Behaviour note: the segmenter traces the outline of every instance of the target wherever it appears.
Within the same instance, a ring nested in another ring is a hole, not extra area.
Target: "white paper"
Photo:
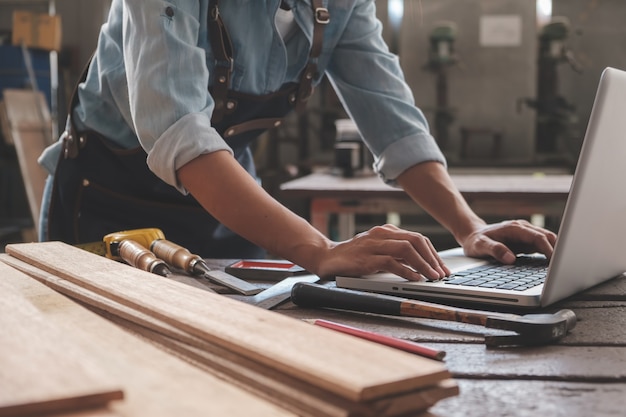
[[[513,47],[522,45],[522,20],[520,15],[487,15],[481,17],[480,24],[480,45],[484,47]]]

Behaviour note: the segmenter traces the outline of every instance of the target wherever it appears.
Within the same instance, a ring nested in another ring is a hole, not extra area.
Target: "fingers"
[[[507,246],[499,242],[494,241],[490,240],[488,243],[491,248],[487,251],[493,258],[500,262],[504,264],[513,264],[516,260],[516,254],[511,251]]]
[[[407,231],[392,225],[375,226],[345,242],[338,243],[329,248],[329,253],[323,257],[318,269],[318,274],[329,277],[339,275],[361,276],[383,271],[392,273],[409,280],[440,280],[451,273],[428,238],[419,233]],[[486,226],[467,237],[463,243],[465,253],[469,256],[479,257],[490,256],[503,263],[508,264],[514,263],[517,253],[540,252],[551,258],[556,239],[556,234],[523,220],[514,220]]]
[[[418,233],[403,230],[391,225],[374,227],[359,238],[371,240],[367,242],[374,249],[377,256],[375,259],[382,269],[412,280],[421,279],[420,274],[428,279],[437,280],[451,274],[428,238]]]
[[[513,220],[491,225],[480,231],[475,235],[470,243],[471,247],[468,252],[473,256],[490,256],[503,263],[509,264],[515,262],[515,253],[526,253],[539,252],[550,258],[552,255],[557,236],[552,232],[532,224],[524,220]]]
[[[511,242],[511,249],[518,249],[519,252],[539,252],[550,258],[553,252],[554,246],[556,242],[556,235],[552,232],[532,224],[526,221],[511,221],[507,232],[512,234],[505,239],[504,242]]]

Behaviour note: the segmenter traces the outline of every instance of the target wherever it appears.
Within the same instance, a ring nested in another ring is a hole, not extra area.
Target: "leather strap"
[[[65,129],[62,133],[60,138],[62,142],[63,150],[62,155],[64,159],[74,158],[78,157],[79,149],[84,147],[86,143],[86,137],[78,135],[72,120],[72,112],[78,103],[78,89],[80,84],[85,81],[91,63],[95,54],[95,51],[89,59],[84,67],[78,82],[75,83],[72,94],[68,110],[67,120]]]
[[[216,58],[215,81],[212,91],[215,107],[212,118],[212,123],[218,123],[223,118],[227,99],[231,73],[233,68],[232,45],[228,33],[219,13],[218,0],[210,0],[208,24],[211,38],[211,47]],[[298,112],[302,111],[306,107],[306,103],[313,93],[313,81],[319,74],[317,62],[322,50],[324,27],[330,22],[330,15],[322,0],[312,0],[311,4],[314,18],[314,27],[311,48],[307,64],[300,74],[298,89],[294,97],[290,98]]]
[[[225,139],[236,135],[241,133],[253,130],[265,130],[276,127],[280,126],[282,123],[282,118],[261,118],[247,121],[227,128],[223,135]]]
[[[216,60],[215,73],[215,81],[212,90],[215,106],[212,117],[212,123],[219,123],[227,110],[228,90],[233,69],[233,49],[231,39],[220,15],[218,4],[218,0],[209,0],[209,10],[208,25],[212,50]],[[306,107],[306,103],[313,93],[313,81],[318,75],[317,60],[322,51],[324,26],[330,22],[329,10],[323,5],[323,0],[311,0],[314,20],[314,27],[311,50],[307,64],[300,75],[299,85],[296,93],[289,98],[299,113]],[[78,97],[77,91],[78,87],[86,78],[89,66],[92,60],[92,56],[85,67],[79,80],[75,85],[68,113],[68,123],[62,135],[64,158],[75,158],[86,139],[78,136],[71,120],[71,113],[77,103]],[[232,136],[246,131],[276,127],[281,123],[281,119],[273,118],[264,118],[251,120],[226,129],[225,136]]]
[[[212,121],[215,123],[219,122],[223,118],[226,107],[226,103],[231,76],[233,69],[233,51],[231,39],[226,29],[220,14],[218,4],[218,0],[210,0],[209,5],[209,12],[208,23],[211,40],[211,46],[216,60],[215,65],[215,73],[213,89],[213,96],[215,104],[212,117]]]
[[[312,0],[311,5],[313,10],[314,26],[311,49],[308,62],[300,76],[300,83],[297,94],[295,105],[296,111],[302,112],[306,106],[307,101],[312,95],[314,90],[313,85],[313,80],[319,75],[318,72],[317,60],[322,51],[323,39],[323,33],[325,25],[329,23],[330,19],[330,15],[328,9],[324,7],[322,0]]]

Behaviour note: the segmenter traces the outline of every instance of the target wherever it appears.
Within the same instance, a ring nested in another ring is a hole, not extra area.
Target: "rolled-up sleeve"
[[[357,126],[365,142],[374,156],[374,169],[386,183],[394,185],[396,179],[403,171],[416,164],[427,161],[437,161],[445,165],[445,159],[435,140],[430,133],[427,121],[421,110],[415,106],[414,97],[404,78],[397,56],[389,52],[381,34],[381,24],[376,17],[374,0],[357,0],[351,17],[348,21],[341,37],[328,64],[327,74],[346,110]]]
[[[140,2],[132,1],[124,2],[123,40],[125,70],[127,75],[129,104],[132,124],[141,145],[148,154],[147,163],[151,170],[164,181],[184,192],[184,188],[178,183],[176,170],[201,154],[222,150],[232,151],[211,124],[211,119],[214,103],[207,89],[209,76],[204,49],[198,46],[200,23],[199,2],[190,0],[173,2],[158,0],[145,0]]]

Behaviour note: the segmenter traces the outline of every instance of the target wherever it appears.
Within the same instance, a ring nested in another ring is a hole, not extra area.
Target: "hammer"
[[[515,332],[513,335],[485,336],[485,345],[490,346],[534,346],[550,344],[559,340],[575,327],[577,319],[573,311],[565,309],[552,314],[533,314],[519,315],[451,307],[428,302],[414,300],[393,296],[326,287],[321,285],[301,282],[294,285],[291,295],[292,302],[301,307],[310,308],[326,308],[355,311],[397,316],[417,317],[460,322]]]

